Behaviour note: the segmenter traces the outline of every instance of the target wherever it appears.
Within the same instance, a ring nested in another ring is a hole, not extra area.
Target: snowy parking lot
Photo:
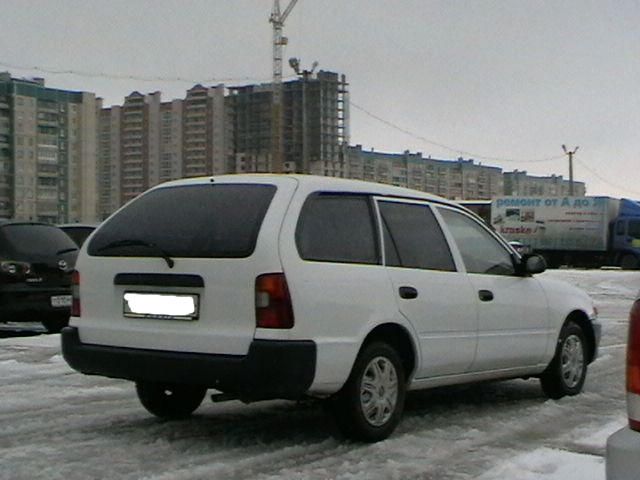
[[[599,358],[590,367],[583,395],[555,401],[545,398],[536,379],[448,388],[409,394],[403,422],[388,440],[375,444],[359,444],[342,439],[319,403],[275,401],[245,405],[239,402],[214,403],[205,401],[190,420],[170,422],[159,420],[149,415],[138,402],[133,385],[129,382],[81,375],[68,368],[60,353],[59,335],[45,335],[40,327],[2,327],[0,337],[0,362],[0,479],[142,479],[165,480],[194,479],[443,479],[604,480],[604,453],[606,437],[626,423],[624,396],[624,362],[628,311],[640,285],[640,272],[557,270],[542,274],[566,280],[586,290],[596,301],[604,329]]]

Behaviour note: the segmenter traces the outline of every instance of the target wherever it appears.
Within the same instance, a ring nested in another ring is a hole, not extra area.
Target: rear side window
[[[296,233],[296,242],[300,257],[306,260],[346,263],[379,264],[379,258],[372,211],[369,198],[365,196],[337,195],[316,194],[308,198],[303,207],[298,223]]]
[[[388,266],[448,271],[455,271],[455,265],[450,251],[442,231],[430,208],[426,205],[418,204],[409,204],[381,201],[379,206],[383,224],[386,264]]]
[[[103,225],[89,243],[88,254],[95,256],[161,256],[165,254],[176,257],[197,258],[219,257],[230,258],[246,257],[252,254],[262,222],[276,190],[274,185],[248,184],[211,184],[170,187],[153,190],[135,200]]]
[[[55,255],[63,251],[77,250],[77,246],[63,231],[56,227],[46,225],[24,224],[4,225],[0,230],[0,236],[3,237],[3,249],[7,248],[12,252],[19,254],[32,256],[45,255]]]

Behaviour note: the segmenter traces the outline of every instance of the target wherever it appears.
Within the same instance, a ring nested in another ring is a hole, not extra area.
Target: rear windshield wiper
[[[121,240],[113,241],[106,245],[101,247],[97,249],[97,252],[100,252],[115,248],[121,247],[132,246],[138,246],[147,247],[153,249],[160,254],[161,258],[165,260],[169,268],[173,268],[175,263],[170,254],[166,251],[154,243],[143,240],[137,239],[125,239]]]

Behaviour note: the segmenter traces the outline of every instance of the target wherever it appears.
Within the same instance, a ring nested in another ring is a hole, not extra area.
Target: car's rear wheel
[[[339,428],[346,436],[358,440],[372,442],[382,440],[390,435],[401,419],[406,392],[405,375],[402,362],[396,350],[386,343],[375,342],[365,346],[358,356],[349,378],[343,388],[332,400],[332,409]]]
[[[64,327],[68,326],[69,322],[69,315],[52,315],[41,320],[42,324],[49,333],[59,333]]]
[[[168,419],[180,419],[189,417],[200,405],[206,393],[206,388],[197,386],[176,384],[170,384],[140,381],[136,383],[136,389],[138,397],[143,406],[151,413],[159,418]]]
[[[568,322],[562,328],[556,348],[555,356],[540,378],[542,389],[547,396],[555,400],[567,395],[576,395],[582,391],[587,371],[587,347],[584,333],[581,327],[574,322]]]

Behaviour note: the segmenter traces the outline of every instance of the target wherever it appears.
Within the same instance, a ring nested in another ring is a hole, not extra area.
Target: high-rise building
[[[225,108],[225,89],[223,85],[215,87],[205,87],[201,85],[197,85],[187,91],[186,97],[182,103],[183,107],[182,114],[182,177],[189,177],[223,174],[228,172],[229,166],[229,159],[232,154],[231,130],[228,116],[229,114]]]
[[[121,143],[120,139],[121,131],[120,121],[121,117],[121,107],[115,106],[101,110],[98,125],[98,174],[99,178],[98,191],[98,213],[99,219],[104,219],[120,206],[120,159]]]
[[[88,222],[95,221],[98,216],[97,176],[97,118],[102,102],[92,93],[61,90],[45,87],[44,79],[18,79],[5,72],[0,74],[0,217],[56,223],[83,221]]]
[[[185,98],[162,103],[159,92],[145,95],[135,92],[126,97],[123,105],[103,109],[100,115],[98,169],[101,176],[99,211],[103,217],[152,186],[164,181],[179,178],[230,173],[272,172],[272,84],[231,87],[228,92],[223,85],[211,87],[196,85],[187,91]],[[345,77],[331,72],[320,71],[316,74],[304,71],[301,78],[283,84],[283,137],[284,171],[344,177],[344,154],[348,140],[348,103]]]
[[[283,83],[282,135],[283,139],[283,171],[287,173],[306,173],[340,177],[344,175],[344,152],[349,140],[348,90],[345,77],[332,72],[320,71],[316,74],[303,71],[301,78]],[[234,147],[234,164],[232,170],[236,172],[272,172],[272,126],[273,122],[272,99],[273,89],[271,83],[236,87],[231,87],[227,102],[233,113]]]
[[[174,101],[161,103],[160,123],[160,153],[161,151],[160,164],[159,181],[162,182],[174,179],[180,178],[184,175],[183,166],[183,100],[172,100]]]
[[[117,122],[120,127],[119,161],[114,161],[119,181],[117,188],[119,192],[119,204],[124,204],[159,182],[160,158],[160,91],[145,95],[138,92],[134,92],[125,98],[125,102],[118,110],[120,117]]]

